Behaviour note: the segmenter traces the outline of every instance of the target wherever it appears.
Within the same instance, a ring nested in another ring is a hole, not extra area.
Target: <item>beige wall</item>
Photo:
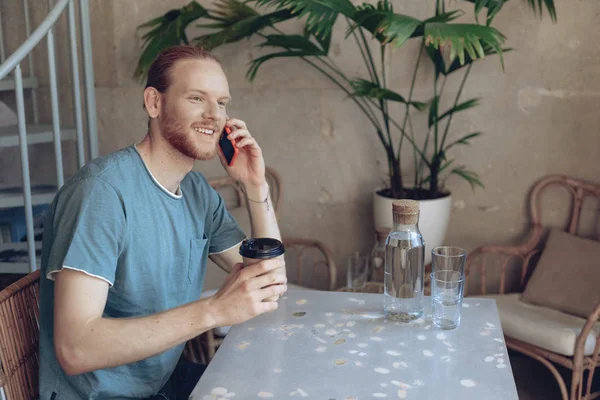
[[[506,71],[502,72],[494,57],[477,63],[463,97],[482,97],[482,106],[455,118],[453,136],[481,130],[485,135],[453,153],[457,164],[466,164],[480,174],[487,188],[473,193],[465,182],[453,177],[447,180],[447,188],[452,191],[454,206],[446,242],[470,249],[485,243],[515,243],[525,232],[525,197],[532,183],[545,174],[564,174],[596,182],[600,182],[598,158],[600,146],[600,44],[600,3],[590,0],[572,2],[558,1],[559,24],[553,25],[547,17],[541,22],[535,19],[523,0],[512,0],[497,18],[497,25],[508,38],[507,46],[517,49],[505,55]],[[264,150],[266,162],[282,174],[286,186],[280,223],[284,235],[305,236],[321,239],[334,251],[341,275],[338,284],[344,283],[345,258],[354,250],[370,250],[373,244],[372,193],[386,175],[386,161],[373,129],[356,107],[326,79],[299,61],[279,61],[268,63],[260,70],[255,84],[249,84],[244,77],[248,61],[259,53],[248,42],[218,48],[215,53],[224,61],[234,99],[229,114],[245,120]],[[142,87],[131,79],[140,51],[141,40],[135,26],[189,1],[129,0],[94,0],[91,4],[101,154],[105,154],[142,139],[145,133],[145,115],[141,107]],[[391,89],[407,94],[415,54],[415,46],[394,52],[389,63]],[[336,28],[332,51],[334,59],[350,75],[362,73],[360,55],[351,40],[343,41],[344,26],[340,23]],[[397,11],[423,18],[431,14],[430,1],[395,1]],[[219,162],[197,164],[197,169],[209,177],[223,175]],[[419,77],[416,93],[427,94],[430,89],[430,68]],[[411,159],[406,159],[406,179],[411,179]],[[458,81],[450,81],[446,93],[457,90]],[[466,2],[458,2],[469,12],[463,19],[470,22],[472,16]],[[300,28],[290,23],[289,31]]]

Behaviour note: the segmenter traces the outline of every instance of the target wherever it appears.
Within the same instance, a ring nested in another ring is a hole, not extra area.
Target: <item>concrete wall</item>
[[[465,164],[480,174],[487,188],[473,193],[467,183],[455,177],[449,177],[445,185],[452,193],[454,206],[446,243],[471,249],[483,243],[509,244],[518,242],[526,231],[526,196],[532,184],[545,174],[564,174],[599,183],[600,63],[600,3],[590,0],[572,2],[558,1],[559,24],[552,24],[547,16],[541,22],[532,15],[524,0],[512,0],[497,18],[496,26],[508,37],[507,46],[516,50],[505,55],[505,72],[494,57],[478,62],[465,89],[463,98],[480,97],[482,105],[455,118],[452,138],[475,131],[485,132],[468,147],[457,148],[452,154],[458,164]],[[344,283],[346,258],[355,250],[369,251],[373,244],[372,193],[385,177],[387,162],[372,126],[353,104],[324,77],[300,61],[274,61],[263,66],[253,85],[245,80],[246,64],[259,53],[250,43],[244,42],[219,48],[215,52],[224,62],[234,99],[229,115],[244,119],[263,148],[267,164],[277,169],[283,177],[285,185],[281,222],[282,234],[318,238],[334,251],[340,272],[339,285]],[[100,145],[101,153],[105,154],[141,140],[145,134],[146,118],[141,106],[142,86],[131,79],[142,45],[136,26],[173,8],[186,4],[187,0],[160,1],[92,0],[92,21]],[[345,27],[341,20],[336,27],[332,48],[333,58],[348,75],[365,74],[360,55],[352,40],[343,40]],[[413,44],[391,55],[388,66],[391,89],[407,94],[417,49]],[[395,1],[396,11],[422,18],[432,15],[432,1]],[[416,92],[422,99],[431,94],[431,68],[425,68],[419,78]],[[210,178],[223,173],[218,161],[199,163],[196,168]],[[410,152],[407,146],[404,164],[406,180],[412,176]],[[463,1],[454,4],[467,11],[463,21],[472,21],[472,8]],[[446,85],[446,94],[454,94],[460,81],[453,79]],[[416,121],[417,136],[423,138],[423,122]],[[553,211],[550,223],[559,225],[563,220]],[[587,205],[588,212],[596,216],[597,205]],[[285,29],[299,31],[299,25],[291,23]],[[599,232],[595,222],[590,230]],[[395,111],[400,120],[401,109]]]

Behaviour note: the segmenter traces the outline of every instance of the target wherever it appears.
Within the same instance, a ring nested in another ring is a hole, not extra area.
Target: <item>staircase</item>
[[[64,183],[64,163],[61,144],[72,142],[77,154],[77,168],[81,167],[89,160],[98,156],[98,147],[93,64],[88,0],[58,0],[48,4],[48,14],[35,30],[31,31],[31,4],[26,0],[0,0],[0,95],[9,92],[14,96],[17,120],[15,125],[0,126],[0,151],[15,151],[20,155],[21,187],[0,188],[0,209],[22,208],[24,212],[27,242],[13,243],[0,243],[0,273],[27,273],[39,268],[39,254],[41,242],[35,240],[33,206],[50,204],[57,191]],[[56,26],[62,18],[68,25],[68,38],[61,38],[60,45],[69,47],[71,83],[70,92],[73,106],[64,109],[59,101],[59,90],[64,90],[64,86],[59,87],[57,79],[57,64],[55,48],[55,36]],[[32,147],[44,143],[54,143],[54,164],[42,167],[56,169],[56,182],[32,187],[30,176],[30,151]],[[26,38],[13,53],[7,56],[5,50],[8,37],[1,24],[10,16],[2,11],[8,8],[9,2],[22,2],[23,22]],[[39,77],[44,68],[47,72],[50,97],[49,108],[50,120],[40,124],[38,91],[41,86]],[[35,61],[33,51],[37,45],[46,47],[48,62],[43,65]],[[61,115],[73,114],[74,126],[62,126]],[[7,261],[1,254],[22,254]],[[81,60],[78,51],[78,31],[80,35],[82,53]],[[27,63],[28,76],[24,76],[23,63]],[[25,94],[31,95],[31,104],[26,104]],[[80,83],[80,68],[83,73],[83,84]],[[32,116],[29,121],[26,117],[27,113]],[[76,9],[79,15],[76,19]]]

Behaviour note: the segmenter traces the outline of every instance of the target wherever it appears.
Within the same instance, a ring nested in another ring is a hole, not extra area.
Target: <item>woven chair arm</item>
[[[490,277],[486,274],[489,270],[496,272],[500,267],[500,281],[497,294],[505,294],[506,272],[512,260],[517,259],[520,263],[520,281],[521,287],[524,287],[530,262],[532,257],[539,253],[539,249],[533,247],[530,242],[526,244],[514,246],[486,245],[476,248],[468,255],[466,264],[465,273],[468,277],[474,269],[479,271],[480,290],[483,295],[487,294],[487,289],[486,280]],[[487,262],[491,258],[499,258],[501,262]]]
[[[583,360],[585,349],[585,344],[587,339],[595,325],[600,319],[600,301],[596,305],[596,306],[588,318],[576,340],[575,345],[575,349],[574,356],[575,360]],[[596,343],[594,353],[590,357],[597,362],[600,356],[600,332],[597,333]]]
[[[318,250],[321,254],[323,259],[316,263],[326,269],[329,277],[329,283],[328,290],[335,290],[337,279],[337,270],[333,254],[329,247],[319,240],[295,237],[283,237],[282,240],[283,244],[287,247],[297,247],[312,248]],[[301,271],[301,265],[296,265],[297,270]]]

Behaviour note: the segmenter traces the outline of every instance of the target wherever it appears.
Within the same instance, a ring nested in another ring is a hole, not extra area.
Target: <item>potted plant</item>
[[[143,81],[152,61],[160,51],[169,46],[185,43],[199,44],[209,49],[257,36],[263,39],[257,46],[275,50],[251,60],[246,77],[252,82],[262,64],[274,59],[289,58],[301,59],[333,82],[355,105],[371,123],[387,157],[389,179],[385,187],[374,194],[375,223],[377,227],[392,226],[391,203],[394,199],[410,198],[421,201],[420,227],[429,248],[440,245],[444,238],[451,208],[451,196],[444,186],[445,179],[452,174],[458,175],[475,188],[483,185],[477,174],[463,165],[455,165],[447,153],[456,146],[467,144],[482,133],[449,134],[454,114],[476,107],[479,99],[461,100],[463,89],[475,61],[489,55],[498,55],[502,65],[505,36],[490,24],[508,0],[468,0],[474,7],[476,18],[486,9],[485,22],[468,24],[455,22],[465,12],[445,9],[447,0],[435,0],[435,14],[430,18],[423,20],[395,12],[390,0],[379,0],[376,5],[366,4],[356,6],[349,0],[215,0],[212,9],[206,9],[195,1],[142,24],[139,28],[145,30],[143,48],[134,76]],[[400,94],[388,86],[385,59],[391,48],[404,46],[410,40],[420,41],[420,48],[408,93]],[[340,19],[347,25],[345,38],[352,38],[359,50],[368,73],[361,77],[348,77],[329,55],[333,26]],[[428,99],[415,99],[413,95],[418,70],[425,64],[424,59],[433,63],[432,96]],[[461,85],[449,109],[440,110],[447,76],[463,73]],[[413,169],[410,184],[405,181],[407,175],[401,170],[402,148],[409,145],[413,155]],[[285,34],[276,25],[291,19],[301,19],[304,23],[303,33]],[[541,15],[543,4],[554,21],[557,15],[553,0],[527,0],[532,9]],[[417,134],[413,129],[412,119],[422,116],[428,120],[428,131]],[[206,33],[190,40],[185,29],[196,20]],[[390,101],[404,104],[403,113],[399,117],[388,113]],[[378,53],[371,51],[370,40],[377,41]],[[259,8],[267,7],[268,12],[258,12]]]

